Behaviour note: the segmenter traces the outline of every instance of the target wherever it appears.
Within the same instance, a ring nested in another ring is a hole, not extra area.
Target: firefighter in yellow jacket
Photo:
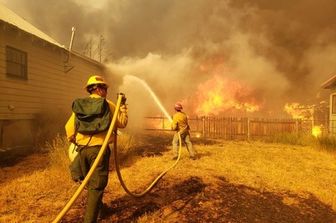
[[[193,148],[192,143],[190,140],[190,127],[189,127],[187,115],[183,112],[182,111],[183,107],[182,107],[181,103],[176,103],[174,107],[176,112],[173,116],[173,120],[171,124],[171,128],[175,131],[174,137],[172,142],[174,155],[173,159],[177,159],[178,155],[179,139],[178,133],[180,133],[182,143],[184,142],[189,153],[190,158],[194,160],[196,157],[195,152]]]
[[[69,141],[78,145],[78,157],[80,169],[84,178],[94,162],[103,143],[108,130],[94,134],[84,134],[77,132],[75,124],[76,115],[73,111],[72,114],[65,126],[66,134]],[[110,149],[107,146],[102,158],[88,183],[88,197],[86,210],[84,218],[84,222],[87,223],[96,222],[98,217],[99,212],[103,204],[102,201],[103,193],[108,181]],[[94,75],[89,78],[85,89],[90,94],[88,98],[106,98],[107,94],[108,85],[102,77],[97,75]],[[122,105],[118,114],[116,124],[118,128],[122,128],[126,127],[128,120],[127,110],[126,105]],[[111,101],[106,100],[112,117],[115,111],[115,106]]]

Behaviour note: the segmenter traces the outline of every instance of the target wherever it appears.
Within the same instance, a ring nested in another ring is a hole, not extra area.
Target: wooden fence
[[[224,117],[209,116],[205,117],[199,117],[189,118],[189,123],[192,133],[197,134],[202,137],[232,139],[252,139],[270,136],[278,134],[289,133],[297,134],[304,133],[311,133],[313,125],[313,121],[309,120],[283,119],[250,118],[242,117]],[[146,117],[146,125],[145,129],[150,130],[169,130],[170,128],[169,121],[163,117]]]

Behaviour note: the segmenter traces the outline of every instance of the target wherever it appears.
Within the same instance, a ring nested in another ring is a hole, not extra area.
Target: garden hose
[[[115,166],[116,167],[116,171],[119,181],[126,193],[134,197],[141,197],[151,191],[151,190],[160,179],[171,169],[175,167],[178,162],[180,158],[181,154],[182,143],[180,133],[178,133],[179,141],[179,149],[178,156],[174,164],[161,173],[142,193],[133,193],[128,189],[123,180],[122,177],[120,170],[118,161],[117,142],[117,137],[115,134],[114,141],[114,146],[113,150]]]
[[[58,223],[71,207],[82,191],[90,179],[98,164],[108,144],[109,140],[114,128],[119,111],[123,95],[119,93],[116,106],[114,114],[109,128],[105,138],[102,146],[92,166],[87,174],[85,178],[74,194],[65,206],[53,221],[52,223]]]

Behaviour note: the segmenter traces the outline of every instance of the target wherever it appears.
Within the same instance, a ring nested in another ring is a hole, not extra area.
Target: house
[[[83,88],[89,76],[93,74],[104,74],[104,65],[80,54],[69,50],[65,47],[32,25],[0,3],[0,87],[1,91],[0,102],[0,150],[16,147],[25,147],[33,145],[39,139],[43,140],[54,130],[62,130],[66,119],[70,115],[71,109],[71,104],[74,98],[87,95]],[[69,41],[70,37],[71,32],[69,32]]]
[[[329,130],[330,134],[335,135],[336,135],[336,75],[334,75],[322,84],[321,87],[325,89],[329,89],[330,90],[329,103]]]

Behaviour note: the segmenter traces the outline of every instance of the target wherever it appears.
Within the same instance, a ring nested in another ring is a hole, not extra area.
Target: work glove
[[[124,94],[121,101],[122,106],[123,105],[127,104],[126,103],[126,99],[127,100]]]
[[[125,113],[127,113],[128,109],[126,104],[124,104],[120,106],[120,112]]]
[[[118,93],[119,97],[121,95],[122,96],[121,101],[121,105],[127,104],[126,103],[127,99],[124,93]]]

